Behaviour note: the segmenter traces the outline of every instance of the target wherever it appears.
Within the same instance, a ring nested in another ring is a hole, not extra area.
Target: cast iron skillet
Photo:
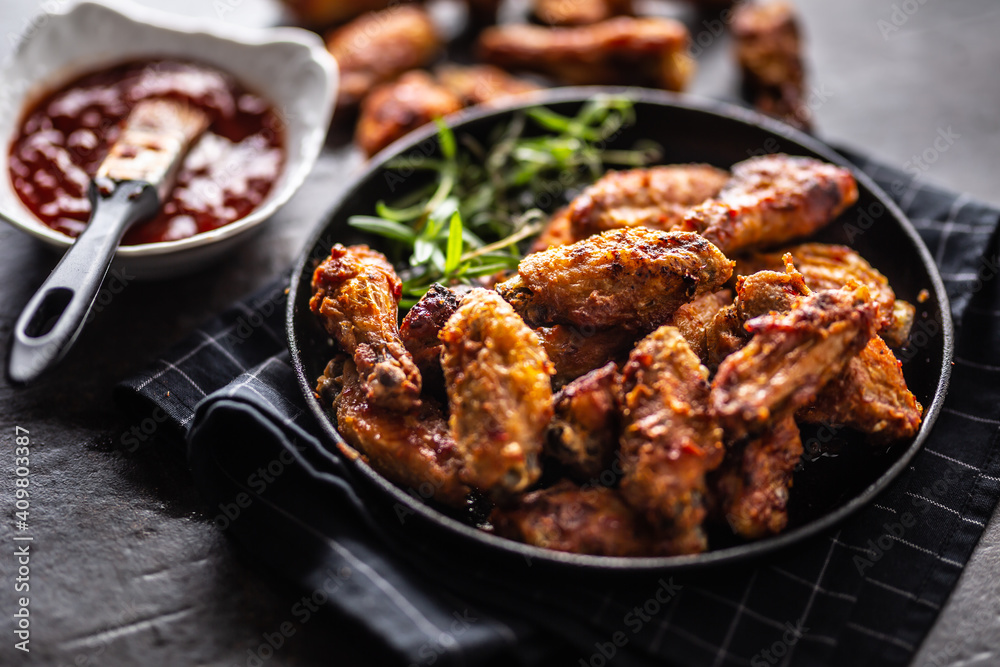
[[[655,139],[665,149],[664,163],[704,162],[726,168],[753,155],[778,152],[810,156],[853,169],[859,184],[860,201],[814,239],[851,245],[888,277],[898,297],[917,305],[917,314],[911,348],[901,353],[908,385],[925,408],[922,427],[915,440],[880,449],[866,445],[845,430],[820,429],[802,432],[807,452],[791,493],[789,526],[783,534],[753,542],[739,542],[724,530],[708,534],[714,550],[699,555],[647,558],[616,558],[562,553],[521,544],[483,532],[470,525],[468,518],[445,513],[404,492],[369,467],[336,431],[333,412],[317,400],[312,389],[332,354],[327,337],[308,310],[312,270],[335,242],[347,244],[364,242],[378,248],[380,240],[352,229],[345,223],[352,214],[372,214],[377,200],[391,201],[414,184],[418,176],[389,177],[383,165],[394,157],[435,153],[437,143],[433,126],[409,135],[378,154],[344,191],[295,264],[288,301],[287,328],[291,356],[299,385],[330,449],[341,453],[389,525],[418,523],[425,545],[429,537],[444,547],[476,552],[492,561],[516,559],[564,569],[570,567],[606,572],[621,571],[637,573],[668,569],[686,569],[749,560],[800,541],[834,525],[869,502],[902,471],[924,442],[941,409],[948,383],[953,344],[949,306],[941,279],[925,246],[897,206],[868,177],[827,146],[783,124],[738,107],[645,89],[563,88],[511,107],[461,112],[448,119],[457,134],[468,133],[483,141],[497,124],[507,120],[514,109],[543,103],[559,113],[573,114],[583,102],[601,93],[626,94],[635,100],[636,123],[611,140],[611,147],[632,147],[638,139]],[[920,304],[917,294],[925,288],[930,296]]]

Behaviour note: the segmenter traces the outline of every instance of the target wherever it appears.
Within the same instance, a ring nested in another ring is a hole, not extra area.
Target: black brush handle
[[[91,183],[90,196],[93,207],[89,223],[26,306],[15,325],[6,374],[12,382],[20,384],[31,382],[61,359],[75,341],[83,326],[108,271],[116,249],[128,228],[137,222],[150,217],[158,210],[159,201],[156,189],[145,181],[125,181],[116,184],[109,194],[103,194],[95,184]]]

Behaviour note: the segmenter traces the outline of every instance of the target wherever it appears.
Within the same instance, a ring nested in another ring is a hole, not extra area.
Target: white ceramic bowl
[[[152,58],[172,58],[202,63],[232,74],[241,84],[270,100],[284,121],[286,137],[286,161],[283,173],[261,206],[245,217],[217,229],[177,241],[119,247],[114,263],[139,278],[164,278],[192,271],[223,255],[287,201],[304,180],[320,152],[332,115],[338,84],[337,66],[317,35],[297,28],[251,29],[230,26],[218,21],[185,18],[117,1],[110,3],[79,2],[44,18],[22,42],[0,71],[0,135],[3,140],[3,175],[0,179],[0,217],[54,248],[65,250],[74,240],[42,224],[24,206],[13,189],[6,157],[27,105],[85,72],[124,62]]]

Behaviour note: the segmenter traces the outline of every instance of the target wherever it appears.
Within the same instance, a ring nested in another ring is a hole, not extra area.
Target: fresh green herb
[[[605,96],[590,101],[572,118],[540,106],[514,115],[511,121],[494,133],[486,147],[467,134],[458,138],[444,122],[437,120],[440,157],[409,157],[390,164],[388,168],[424,171],[432,180],[392,205],[378,201],[374,216],[352,216],[349,225],[390,240],[390,252],[406,265],[399,271],[403,282],[402,309],[412,306],[434,282],[463,283],[518,266],[525,242],[540,231],[549,213],[567,201],[568,196],[598,178],[608,166],[639,167],[657,160],[660,148],[650,145],[630,150],[607,150],[603,146],[634,121],[633,103],[625,97]]]

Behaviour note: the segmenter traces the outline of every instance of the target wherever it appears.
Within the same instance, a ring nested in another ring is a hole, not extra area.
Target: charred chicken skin
[[[624,473],[620,488],[625,500],[653,525],[662,529],[674,543],[678,553],[702,552],[707,546],[701,527],[706,511],[706,474],[721,463],[723,456],[722,432],[708,410],[709,390],[708,373],[675,327],[662,326],[637,344],[623,370],[623,429],[620,441],[620,449]]]
[[[785,417],[750,441],[730,446],[723,464],[712,476],[712,485],[715,491],[715,512],[725,519],[735,533],[747,539],[756,539],[781,532],[787,526],[789,490],[792,484],[794,470],[804,452],[799,432],[793,417]]]
[[[878,306],[881,323],[879,332],[893,348],[902,345],[908,337],[911,318],[906,316],[907,311],[912,312],[912,307],[904,302],[900,309],[896,308],[897,300],[887,278],[873,267],[854,250],[845,246],[819,243],[804,243],[773,252],[752,254],[738,259],[735,272],[739,275],[747,275],[763,269],[779,270],[784,262],[782,258],[785,253],[790,254],[796,268],[803,276],[807,285],[813,290],[836,289],[848,284],[852,279],[869,287],[873,297]]]
[[[598,478],[602,472],[609,469],[617,448],[620,428],[621,399],[620,394],[620,377],[616,366],[613,362],[578,378],[564,387],[554,398],[554,416],[549,428],[545,452],[566,466],[576,479],[587,480]]]
[[[343,374],[339,381],[343,388],[334,403],[338,430],[345,440],[358,449],[378,472],[404,489],[415,491],[422,497],[460,508],[464,506],[469,489],[460,479],[463,459],[449,428],[441,406],[433,399],[425,398],[419,406],[403,411],[388,410],[372,403],[363,379],[358,373],[353,362],[347,361],[343,367]]]
[[[351,356],[372,404],[390,409],[405,410],[419,405],[422,382],[418,368],[400,339],[397,321],[402,284],[385,256],[363,245],[347,247],[336,243],[331,250],[331,255],[317,267],[313,275],[310,308],[320,319],[341,350]]]
[[[428,73],[418,70],[405,73],[396,81],[378,86],[364,98],[355,132],[355,142],[367,156],[371,156],[408,133],[438,118],[459,110],[463,107],[462,103],[453,93],[433,79]]]
[[[684,89],[694,70],[694,63],[688,54],[689,34],[684,25],[671,19],[618,17],[587,26],[552,28],[528,25],[508,25],[486,29],[479,38],[479,54],[483,60],[505,69],[524,70],[545,74],[571,85],[637,85],[679,91]]]
[[[690,164],[662,166],[607,173],[586,189],[570,204],[569,215],[575,239],[579,240],[606,230],[629,227],[647,227],[667,231],[681,223],[687,210],[717,195],[729,179],[729,173],[707,165]]]
[[[777,154],[752,158],[733,166],[731,178],[716,198],[711,199],[689,210],[678,230],[700,232],[726,255],[754,247],[781,244],[812,233],[824,227],[858,199],[857,184],[849,170],[809,158]]]
[[[580,488],[566,480],[553,486],[524,495],[512,505],[495,509],[490,518],[498,535],[535,546],[565,552],[606,556],[636,556],[649,555],[656,550],[655,542],[633,510],[622,500],[617,491],[606,487]]]
[[[498,294],[478,287],[466,293],[458,310],[453,314],[439,334],[443,345],[442,362],[450,409],[450,427],[465,461],[464,482],[496,497],[523,491],[537,481],[541,472],[539,459],[548,425],[553,413],[550,364],[535,334]]]
[[[630,331],[651,331],[667,319],[680,306],[703,293],[716,290],[730,278],[733,264],[713,245],[697,234],[685,233],[668,233],[642,228],[633,228],[606,232],[572,244],[529,255],[520,262],[517,276],[497,285],[496,289],[530,325],[570,324],[601,329],[616,327]]]
[[[816,292],[796,299],[788,312],[763,315],[747,322],[745,328],[753,336],[749,343],[723,360],[713,381],[711,395],[712,410],[733,440],[762,430],[768,422],[780,420],[812,402],[823,387],[843,370],[852,357],[861,352],[875,333],[877,325],[877,306],[872,300],[867,287],[856,284],[849,288]]]
[[[421,299],[410,309],[400,325],[400,338],[419,369],[425,386],[431,381],[435,383],[444,383],[440,360],[442,347],[438,334],[460,305],[460,296],[454,291],[435,282]]]
[[[337,101],[338,107],[356,106],[375,86],[391,81],[404,72],[427,65],[442,47],[442,42],[427,12],[418,6],[400,5],[382,11],[368,13],[333,31],[327,37],[327,48],[337,60],[340,74],[340,87]]]

